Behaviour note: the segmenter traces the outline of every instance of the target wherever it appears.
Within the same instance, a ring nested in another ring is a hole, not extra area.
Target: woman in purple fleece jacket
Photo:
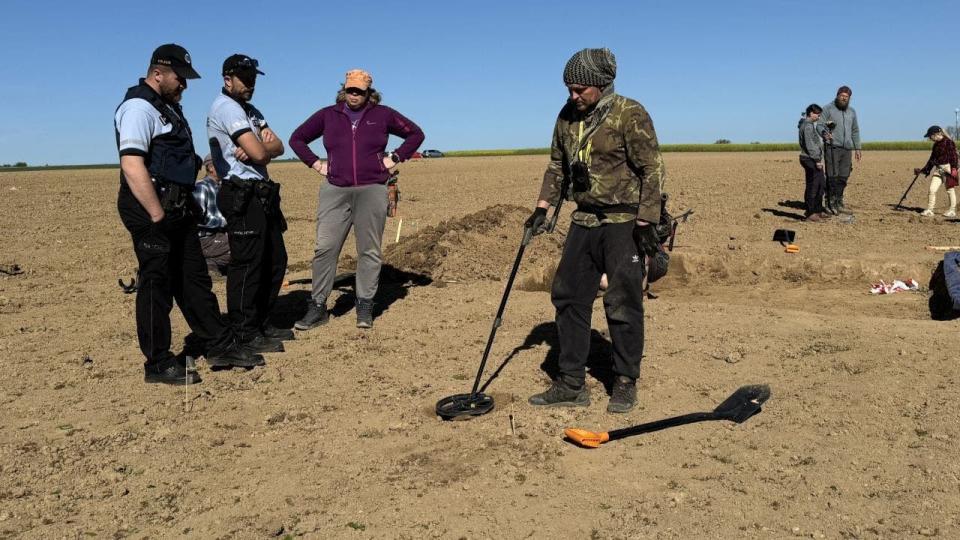
[[[317,243],[312,263],[312,301],[305,316],[294,324],[298,330],[307,330],[326,323],[329,317],[325,302],[332,289],[339,255],[350,228],[354,227],[358,256],[356,280],[357,327],[371,329],[373,322],[373,299],[377,290],[381,264],[381,241],[387,215],[387,182],[393,167],[410,158],[424,140],[424,134],[418,126],[394,110],[380,104],[380,94],[373,88],[370,74],[362,70],[352,70],[346,74],[346,80],[337,96],[335,104],[317,111],[292,133],[288,144],[303,162],[328,180],[320,186],[317,219]],[[327,161],[320,160],[307,144],[321,137],[328,157]],[[395,135],[405,140],[394,152],[385,153],[389,135]]]

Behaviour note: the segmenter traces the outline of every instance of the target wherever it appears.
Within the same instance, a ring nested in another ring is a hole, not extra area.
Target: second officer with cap
[[[282,235],[287,226],[280,209],[280,186],[270,179],[267,169],[268,162],[284,153],[284,147],[280,139],[269,127],[262,113],[250,103],[258,75],[263,75],[257,60],[242,54],[233,54],[224,61],[222,71],[224,85],[221,93],[214,101],[208,114],[207,129],[214,165],[223,182],[218,198],[218,205],[225,218],[232,257],[227,275],[227,300],[229,320],[242,343],[253,352],[280,352],[284,349],[281,340],[294,338],[291,330],[274,328],[268,324],[268,316],[280,291],[287,263],[287,254]]]

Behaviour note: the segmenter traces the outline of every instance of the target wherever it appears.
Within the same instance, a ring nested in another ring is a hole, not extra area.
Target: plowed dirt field
[[[868,292],[871,281],[914,278],[924,287],[940,256],[923,246],[960,244],[956,221],[918,217],[927,189],[920,180],[900,212],[892,210],[926,153],[867,153],[855,168],[847,194],[854,222],[801,223],[802,169],[793,153],[665,154],[672,211],[696,211],[680,229],[669,276],[653,287],[659,298],[646,302],[647,342],[636,409],[624,416],[606,414],[609,341],[600,298],[595,304],[590,408],[571,410],[532,409],[525,399],[545,388],[558,349],[548,286],[570,222],[565,215],[554,235],[536,237],[524,260],[483,380],[498,406],[486,416],[463,422],[441,422],[432,411],[437,399],[470,389],[547,157],[445,158],[402,164],[400,216],[387,223],[384,276],[374,330],[356,329],[350,283],[338,288],[331,324],[303,333],[259,369],[212,372],[200,361],[203,383],[186,389],[144,384],[134,322],[134,297],[121,293],[116,280],[134,275],[136,258],[116,212],[117,170],[0,173],[0,270],[19,264],[23,274],[0,273],[0,537],[5,538],[690,538],[960,538],[960,436],[957,338],[960,322],[930,321],[925,290],[876,297]],[[594,450],[579,449],[561,438],[564,426],[606,430],[715,407],[737,387],[766,382],[774,394],[761,414],[740,425],[710,421],[613,442]],[[309,277],[319,176],[298,163],[272,165],[272,175],[283,183],[291,279]],[[284,288],[275,319],[289,326],[306,311],[308,285]],[[800,254],[787,254],[771,237],[776,228],[796,229]],[[351,271],[355,253],[350,237],[340,270]],[[175,308],[175,339],[181,342],[188,328]],[[225,308],[223,281],[214,287]]]

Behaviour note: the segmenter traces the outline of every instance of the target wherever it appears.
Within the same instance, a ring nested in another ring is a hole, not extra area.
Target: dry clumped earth
[[[380,313],[371,332],[356,330],[349,282],[338,288],[335,320],[288,343],[286,353],[269,355],[266,368],[213,372],[200,363],[204,383],[187,389],[143,385],[135,334],[133,297],[120,293],[116,280],[132,276],[137,264],[115,211],[116,170],[9,173],[0,176],[0,269],[19,264],[24,274],[0,274],[0,537],[5,538],[323,538],[866,538],[959,537],[957,322],[930,321],[925,291],[884,296],[867,294],[871,281],[912,277],[925,284],[939,256],[923,246],[959,243],[957,222],[891,210],[925,153],[867,153],[848,190],[855,222],[801,223],[802,171],[792,153],[666,154],[672,211],[696,210],[680,231],[670,276],[654,286],[659,298],[646,303],[648,340],[639,388],[640,406],[625,416],[605,414],[609,343],[599,299],[595,309],[589,409],[534,410],[525,398],[543,389],[558,349],[548,286],[569,222],[565,215],[554,235],[536,237],[525,258],[484,378],[498,405],[491,414],[466,422],[440,422],[432,412],[438,398],[469,390],[546,162],[544,156],[426,160],[402,165],[401,240],[395,244],[399,219],[388,220]],[[578,449],[560,438],[564,426],[607,430],[687,412],[712,409],[738,386],[768,382],[774,394],[762,413],[744,424],[702,423],[613,442],[594,450]],[[271,171],[283,182],[291,279],[309,276],[318,177],[299,164],[278,164]],[[283,291],[276,320],[289,324],[304,312],[308,288],[294,285]],[[781,227],[796,229],[799,254],[787,254],[770,237]],[[926,189],[918,184],[905,205],[922,207]],[[355,253],[350,239],[341,270],[349,272]],[[179,315],[174,316],[177,339],[188,331]],[[224,283],[214,284],[223,306]]]

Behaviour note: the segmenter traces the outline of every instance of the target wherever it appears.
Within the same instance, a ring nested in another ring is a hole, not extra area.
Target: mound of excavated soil
[[[514,205],[501,205],[486,208],[460,218],[446,220],[435,226],[428,227],[386,248],[384,255],[385,262],[400,270],[429,276],[436,282],[463,282],[505,279],[509,274],[523,235],[523,223],[530,214],[530,209]],[[518,285],[522,288],[539,289],[543,286],[523,287],[525,282],[543,282],[543,274],[552,272],[543,269],[556,267],[565,235],[558,231],[553,234],[538,235],[527,247],[518,276]]]
[[[773,282],[812,283],[839,283],[852,282],[866,285],[878,279],[913,278],[925,283],[931,271],[929,263],[908,263],[900,261],[883,262],[848,259],[826,260],[818,258],[795,257],[777,253],[770,255],[708,255],[684,253],[675,251],[671,256],[669,274],[656,286],[661,289],[677,285],[695,284],[703,282],[730,285],[752,285]]]

